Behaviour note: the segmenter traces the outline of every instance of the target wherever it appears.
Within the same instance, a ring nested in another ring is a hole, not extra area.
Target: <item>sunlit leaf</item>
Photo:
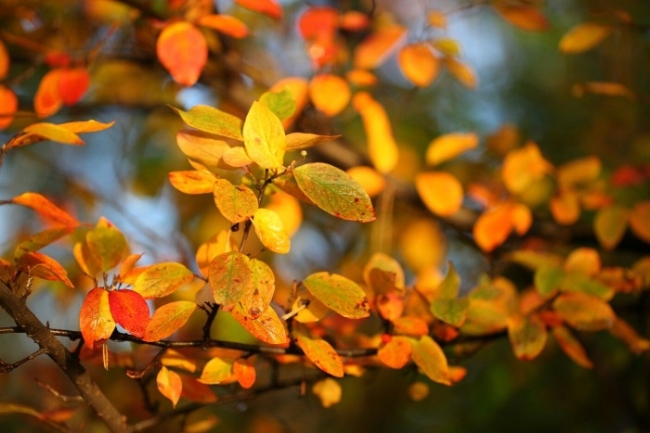
[[[474,133],[450,133],[438,137],[431,142],[427,148],[425,159],[428,165],[436,165],[454,158],[466,151],[475,148],[479,143],[478,136]]]
[[[88,251],[94,262],[98,264],[100,272],[106,272],[120,264],[127,255],[129,251],[127,241],[125,237],[120,230],[115,227],[102,217],[95,228],[94,228],[87,233],[85,238]]]
[[[536,144],[532,142],[528,142],[524,147],[510,151],[504,160],[502,171],[502,177],[505,184],[509,191],[515,194],[522,193],[534,183],[542,179],[544,175],[551,172],[553,168],[549,162],[543,158],[539,149]]]
[[[73,105],[80,101],[88,89],[91,83],[91,78],[88,70],[84,67],[78,67],[74,68],[65,68],[61,69],[58,78],[58,90],[63,103],[68,106]]]
[[[591,295],[579,292],[562,293],[553,303],[553,307],[563,320],[575,329],[590,331],[595,331],[609,328],[613,325],[616,316],[610,305],[601,299]]]
[[[436,318],[452,326],[459,327],[465,322],[469,305],[469,298],[452,299],[438,298],[431,303],[431,312]]]
[[[238,39],[248,36],[249,32],[248,27],[240,20],[232,16],[221,14],[209,14],[203,16],[198,19],[197,24],[203,26],[219,31],[219,32]]]
[[[173,407],[175,407],[181,395],[182,387],[182,382],[180,376],[175,372],[168,369],[164,366],[162,366],[156,378],[157,387],[161,394],[172,402]]]
[[[196,308],[196,303],[188,301],[175,301],[162,306],[155,311],[146,327],[143,340],[151,342],[160,340],[166,338],[175,332],[185,324]]]
[[[421,172],[417,174],[415,181],[417,191],[420,197],[429,210],[440,216],[450,216],[454,214],[461,208],[463,196],[463,188],[457,178],[450,174],[445,172]]]
[[[429,332],[429,328],[426,321],[418,317],[401,317],[397,319],[392,322],[393,326],[393,330],[395,334],[399,334],[418,337],[418,336],[427,335]]]
[[[327,272],[319,272],[310,275],[301,282],[307,289],[313,295],[331,309],[345,317],[355,319],[363,318],[369,316],[369,305],[364,290],[354,282],[338,274],[330,274]]]
[[[145,298],[155,298],[167,296],[186,284],[192,281],[194,277],[191,271],[181,264],[174,262],[164,262],[150,266],[138,276],[132,288]]]
[[[185,86],[191,86],[195,84],[202,72],[207,60],[208,52],[207,43],[202,33],[191,23],[184,21],[177,21],[166,25],[160,34],[157,40],[156,49],[157,56],[160,62],[171,75],[176,82]]]
[[[123,279],[130,275],[137,261],[142,257],[143,253],[138,254],[130,254],[125,258],[120,266],[119,271],[119,276]]]
[[[636,204],[631,211],[629,215],[629,222],[631,230],[634,234],[645,242],[650,243],[650,201],[644,201]]]
[[[249,318],[243,311],[239,305],[236,305],[231,312],[234,318],[252,335],[261,341],[271,344],[286,344],[288,340],[287,332],[285,326],[272,307],[267,308],[261,316],[254,320]]]
[[[330,311],[328,307],[312,295],[308,291],[304,290],[299,295],[292,306],[292,311],[301,310],[294,316],[294,320],[301,323],[310,323],[319,321]]]
[[[376,75],[369,71],[362,69],[354,69],[346,72],[346,78],[348,82],[352,85],[359,86],[374,86],[378,82]]]
[[[434,54],[429,43],[416,43],[405,46],[398,52],[398,63],[403,74],[409,81],[419,87],[428,87],[437,77],[440,70],[440,63],[438,59]]]
[[[308,90],[310,98],[315,107],[328,116],[334,116],[340,113],[347,105],[350,100],[351,92],[348,83],[342,78],[336,75],[330,74],[318,74],[310,81]]]
[[[399,154],[398,148],[392,132],[392,128],[387,114],[382,105],[378,102],[367,92],[359,92],[354,96],[353,103],[354,108],[358,111],[362,118],[367,137],[368,154],[375,168],[381,173],[387,173],[392,171],[398,162]]]
[[[296,110],[296,102],[290,90],[285,88],[279,91],[268,91],[262,94],[259,99],[260,103],[268,108],[272,112],[283,122],[293,116]]]
[[[243,137],[247,153],[253,161],[263,168],[279,168],[283,166],[283,158],[286,148],[286,140],[284,130],[280,119],[270,110],[264,105],[255,101],[249,111],[243,126]]]
[[[102,288],[96,287],[91,290],[86,296],[82,304],[79,316],[79,326],[85,343],[91,350],[103,344],[111,335],[116,325],[116,323],[111,314],[109,302],[108,292]]]
[[[511,215],[511,207],[507,204],[502,204],[480,215],[473,228],[474,240],[482,250],[488,252],[493,250],[497,247],[505,242],[512,231],[513,227]]]
[[[15,93],[8,87],[3,84],[0,84],[0,130],[7,128],[12,122],[15,114],[18,108],[18,99]],[[0,55],[1,58],[1,52]]]
[[[308,133],[295,132],[286,135],[286,151],[295,151],[309,148],[315,145],[326,142],[331,141],[341,136],[335,135],[332,136],[328,135],[320,135]]]
[[[233,246],[229,230],[222,230],[200,245],[196,253],[196,259],[197,265],[203,275],[208,275],[208,270],[210,262],[219,254],[226,253],[232,250]]]
[[[301,36],[305,39],[332,39],[338,27],[339,17],[339,13],[337,9],[330,7],[320,7],[314,6],[309,8],[301,14],[297,21],[298,30]]]
[[[546,17],[539,9],[534,6],[503,3],[495,3],[493,6],[498,13],[507,21],[511,24],[523,30],[534,32],[540,32],[548,29],[549,25],[548,19]]]
[[[251,259],[249,265],[251,272],[251,277],[247,288],[240,302],[242,309],[247,316],[254,320],[261,316],[268,307],[273,297],[275,289],[275,277],[271,268],[265,263],[256,259]]]
[[[14,252],[14,257],[17,258],[28,252],[33,252],[53,243],[65,236],[69,234],[74,230],[74,226],[66,226],[54,228],[44,230],[31,236],[27,239],[19,243]]]
[[[234,382],[236,380],[233,368],[234,360],[230,358],[220,357],[213,357],[206,364],[198,381],[205,384],[225,384]]]
[[[246,292],[253,276],[249,258],[245,254],[234,251],[217,255],[210,264],[208,275],[209,282],[216,302],[221,305],[223,310],[230,311],[240,301]]]
[[[516,315],[511,318],[508,323],[508,334],[515,355],[518,359],[526,361],[536,358],[546,345],[547,333],[545,324],[536,316],[522,316]]]
[[[470,89],[475,89],[478,85],[478,79],[474,70],[467,64],[453,57],[444,57],[444,65],[454,78],[466,87]]]
[[[280,217],[273,211],[269,209],[261,208],[257,209],[253,218],[253,224],[257,235],[263,245],[271,251],[281,254],[285,254],[289,252],[291,244],[288,234]]]
[[[562,350],[577,364],[585,368],[593,368],[593,364],[587,354],[580,342],[571,334],[570,330],[563,326],[560,326],[552,328],[552,333]]]
[[[412,348],[409,339],[405,337],[393,336],[390,341],[378,350],[377,355],[380,361],[391,368],[400,369],[406,365],[411,359]]]
[[[203,171],[191,170],[189,171],[175,171],[169,173],[169,179],[171,184],[180,191],[187,194],[199,194],[214,193],[214,184],[216,180],[216,176],[209,172]]]
[[[178,352],[172,349],[167,349],[161,359],[162,364],[167,367],[172,367],[183,370],[191,372],[196,372],[196,367],[197,362],[195,359],[189,358]]]
[[[356,48],[354,52],[354,64],[355,68],[364,69],[372,69],[378,66],[385,61],[390,54],[396,49],[398,44],[407,34],[407,30],[403,27],[396,25],[384,28],[374,32],[362,41]]]
[[[281,5],[275,0],[234,0],[235,3],[241,6],[250,10],[264,14],[272,18],[277,19],[282,18],[283,11]]]
[[[76,134],[82,133],[86,133],[97,132],[105,130],[113,126],[115,122],[114,121],[106,123],[93,120],[87,120],[85,121],[75,121],[62,123],[58,125],[63,128]]]
[[[303,216],[301,207],[298,199],[282,191],[276,191],[270,198],[270,202],[265,207],[265,208],[274,212],[279,216],[286,232],[290,237],[297,232],[302,222]]]
[[[361,186],[343,171],[331,165],[323,163],[308,163],[297,168],[292,172],[300,188],[318,207],[339,218],[349,220],[363,222],[369,222],[376,219],[374,210],[370,199]]]
[[[108,295],[110,310],[114,320],[128,332],[137,337],[142,337],[149,320],[149,308],[144,298],[138,293],[132,290],[110,290]]]
[[[208,168],[220,167],[220,163],[223,155],[226,150],[231,148],[225,141],[217,139],[200,131],[191,131],[187,130],[178,132],[176,137],[178,146],[185,155],[192,160],[197,162]]]
[[[586,22],[572,27],[568,32],[564,34],[559,43],[559,47],[560,51],[566,54],[575,54],[584,52],[593,48],[599,44],[611,33],[612,29],[610,26],[596,23]]]
[[[285,130],[289,128],[302,112],[308,101],[308,84],[307,80],[301,77],[287,77],[275,83],[269,90],[269,92],[276,93],[281,93],[288,92],[294,102],[294,107],[293,114],[282,121]],[[287,148],[289,145],[287,142]]]
[[[230,167],[239,168],[249,165],[253,164],[254,162],[248,154],[243,146],[233,146],[225,151],[223,154],[223,162]]]
[[[236,186],[226,179],[215,179],[213,193],[215,204],[223,216],[232,223],[242,222],[248,220],[254,215],[258,208],[258,201],[254,192],[248,187],[244,185],[240,185]]]
[[[343,363],[341,358],[327,341],[320,339],[312,339],[307,336],[302,334],[297,334],[296,343],[303,351],[308,359],[312,362],[319,368],[329,374],[336,377],[344,377]]]
[[[256,378],[256,371],[254,367],[247,359],[239,358],[234,362],[233,367],[233,372],[241,386],[246,389],[251,388],[255,382]]]
[[[594,219],[594,231],[599,243],[607,250],[613,250],[623,237],[627,226],[628,210],[620,206],[609,206],[599,210]]]
[[[19,138],[29,144],[35,141],[46,140],[50,140],[64,144],[77,145],[77,146],[85,144],[83,140],[75,133],[59,125],[44,122],[30,125],[23,129],[25,136]]]
[[[67,272],[65,269],[59,262],[48,256],[39,252],[26,252],[16,259],[16,266],[20,269],[32,276],[51,281],[59,281],[72,289],[74,286],[67,276]]]
[[[41,80],[41,81],[34,97],[34,108],[38,117],[47,117],[52,115],[58,111],[63,104],[63,100],[60,94],[59,87],[59,80],[62,69],[52,69],[45,74]]]
[[[340,384],[335,380],[331,378],[325,378],[315,383],[312,388],[313,394],[317,396],[324,408],[328,408],[340,402],[342,395],[342,390]]]
[[[170,107],[178,113],[186,124],[201,131],[242,141],[244,140],[241,132],[244,121],[237,117],[213,107],[202,105],[196,105],[188,111],[184,111],[174,107]]]
[[[551,198],[549,206],[552,216],[557,223],[563,225],[570,225],[575,223],[579,219],[581,211],[577,194],[571,191],[565,191]]]
[[[430,336],[426,335],[421,337],[419,341],[412,341],[412,359],[421,371],[430,379],[435,382],[447,385],[451,385],[449,378],[448,364],[445,354],[437,343]]]
[[[386,187],[387,182],[384,176],[373,168],[366,166],[355,166],[345,171],[349,176],[361,185],[361,186],[371,198],[380,194]]]

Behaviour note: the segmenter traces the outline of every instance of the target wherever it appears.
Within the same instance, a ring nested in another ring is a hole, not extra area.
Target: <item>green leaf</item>
[[[330,214],[342,219],[363,222],[375,221],[376,217],[370,198],[360,185],[346,173],[336,167],[323,163],[309,163],[296,168],[293,173],[298,185],[305,195],[319,207]]]
[[[595,296],[604,300],[610,300],[614,295],[614,289],[599,281],[578,273],[570,273],[565,277],[561,283],[561,290],[565,292],[579,292]]]
[[[328,307],[343,316],[348,318],[355,319],[363,318],[369,316],[369,305],[368,300],[363,289],[354,282],[340,275],[323,272],[320,272],[309,275],[302,283],[310,293]]]
[[[613,250],[622,238],[627,227],[628,211],[620,206],[610,206],[599,210],[596,215],[594,221],[594,228],[596,236],[600,244],[607,250]]]
[[[431,304],[430,309],[432,314],[438,319],[452,326],[457,327],[462,326],[466,319],[468,307],[469,307],[469,298],[454,299],[436,298]]]
[[[459,292],[461,280],[452,262],[449,262],[449,269],[447,274],[441,283],[436,291],[437,297],[444,299],[453,299],[457,297]]]
[[[178,113],[186,124],[201,131],[238,140],[243,142],[243,137],[241,132],[243,121],[237,117],[215,108],[203,105],[196,105],[187,112],[174,107],[170,107]]]
[[[296,339],[296,343],[303,351],[309,360],[313,362],[318,368],[331,375],[337,377],[343,377],[344,373],[343,362],[332,346],[327,341],[320,339],[312,339],[304,335],[299,334]]]
[[[118,265],[124,259],[128,253],[129,248],[125,236],[117,228],[104,219],[100,219],[96,227],[86,234],[86,243],[91,257],[99,266],[101,272],[106,272]]]
[[[132,289],[145,298],[157,298],[166,296],[171,294],[179,288],[192,281],[194,277],[192,272],[183,265],[175,262],[163,262],[147,267],[137,278]]]
[[[283,126],[279,118],[270,110],[264,105],[256,101],[253,104],[244,122],[243,131],[244,142],[247,154],[258,165],[263,168],[281,168],[283,165],[283,159],[286,147],[286,139]]]
[[[215,203],[218,209],[224,217],[232,223],[242,222],[248,220],[254,215],[258,208],[258,201],[256,195],[251,189],[244,185],[235,186],[226,179],[215,179],[213,195]]]
[[[534,274],[534,282],[536,290],[541,296],[546,298],[552,294],[555,290],[559,288],[565,277],[565,272],[560,266],[549,266],[545,265],[538,268]]]
[[[538,316],[528,316],[524,317],[516,316],[509,320],[508,325],[508,332],[510,341],[512,345],[515,356],[522,361],[531,360],[538,356],[543,349],[546,343],[548,334],[544,323]]]
[[[282,121],[290,117],[296,111],[296,103],[290,91],[285,89],[279,92],[266,92],[259,97],[259,102],[269,109],[272,112]]]
[[[421,337],[419,341],[412,341],[412,359],[422,372],[433,381],[441,384],[450,385],[448,362],[444,353],[438,344],[430,337],[426,335]]]
[[[239,303],[245,294],[253,276],[248,257],[240,252],[233,251],[220,254],[213,259],[209,266],[208,279],[214,296],[215,302],[221,305],[222,309],[229,311],[233,309],[237,303]]]

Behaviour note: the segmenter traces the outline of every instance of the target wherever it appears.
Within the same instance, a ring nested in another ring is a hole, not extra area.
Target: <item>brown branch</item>
[[[45,350],[47,354],[63,371],[74,384],[85,400],[98,416],[108,427],[112,432],[127,432],[131,431],[124,418],[102,392],[79,361],[71,353],[26,305],[25,301],[16,297],[12,291],[4,282],[0,282],[0,305],[13,319],[23,332],[31,338],[41,349]]]
[[[46,352],[42,347],[41,349],[22,359],[11,364],[6,363],[0,359],[0,374],[6,374],[17,368],[21,365],[37,357]]]

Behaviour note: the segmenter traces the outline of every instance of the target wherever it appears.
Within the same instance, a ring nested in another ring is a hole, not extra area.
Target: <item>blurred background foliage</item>
[[[66,147],[43,143],[8,154],[0,171],[0,199],[35,190],[66,205],[83,221],[95,221],[102,214],[128,235],[133,252],[147,252],[143,262],[177,260],[191,265],[195,247],[228,224],[218,214],[210,197],[182,195],[168,184],[167,172],[190,168],[174,140],[183,123],[167,105],[187,108],[202,102],[243,116],[252,101],[283,76],[311,76],[313,72],[294,19],[308,6],[302,1],[282,0],[285,17],[279,22],[219,0],[216,7],[245,21],[253,34],[244,40],[207,39],[215,55],[196,87],[184,89],[175,84],[155,59],[156,28],[150,19],[164,15],[169,3],[163,0],[110,2],[102,0],[1,0],[0,5],[0,36],[9,48],[13,70],[8,80],[20,98],[20,114],[10,128],[0,133],[3,143],[18,129],[36,121],[31,103],[41,77],[48,69],[43,62],[45,51],[57,49],[89,62],[93,84],[81,103],[56,113],[49,121],[57,123],[73,120],[117,121],[110,130],[87,137],[86,148]],[[423,30],[426,9],[447,11],[448,28],[433,34],[458,40],[463,58],[478,74],[479,88],[469,91],[445,72],[427,89],[414,88],[402,75],[393,55],[376,71],[381,83],[372,93],[385,107],[402,154],[394,178],[407,186],[422,165],[424,151],[432,138],[447,132],[476,131],[483,139],[505,124],[516,125],[522,141],[532,139],[554,165],[589,154],[599,155],[607,171],[626,163],[650,163],[650,3],[646,0],[548,0],[542,8],[551,25],[546,32],[528,33],[505,22],[486,1],[408,0],[313,1],[308,3],[383,14],[412,29],[409,41],[432,36]],[[462,363],[470,371],[464,381],[451,388],[430,385],[428,395],[418,402],[409,397],[412,383],[426,380],[414,370],[370,370],[364,377],[343,379],[343,401],[325,410],[310,392],[300,399],[297,387],[266,393],[250,401],[227,403],[212,410],[219,420],[218,431],[257,432],[308,432],[381,431],[422,432],[495,431],[650,432],[650,379],[647,355],[638,358],[607,334],[588,335],[583,342],[595,364],[593,371],[579,368],[551,343],[533,363],[517,362],[505,338],[487,345]],[[322,268],[359,278],[365,261],[378,246],[410,265],[425,256],[436,262],[455,261],[466,290],[474,286],[481,273],[490,271],[487,259],[458,240],[457,233],[433,220],[429,213],[396,195],[392,220],[361,227],[303,207],[305,218],[288,255],[272,259],[284,285]],[[309,107],[295,128],[301,131],[342,134],[342,140],[310,150],[310,157],[332,162],[345,168],[364,162],[365,135],[359,115],[350,107],[331,120]],[[82,294],[89,286],[65,248],[55,246],[49,251],[68,267],[78,294],[56,287],[38,292],[31,301],[35,311],[53,327],[75,329]],[[0,401],[24,402],[45,410],[57,399],[34,402],[38,379],[63,392],[74,393],[65,379],[48,361],[40,360],[21,367],[18,374],[0,376]],[[573,57],[558,52],[558,40],[572,25],[594,19],[610,21],[622,11],[632,16],[634,25],[622,26],[596,49]],[[15,242],[39,226],[25,209],[0,206],[0,251],[11,255]],[[141,412],[130,396],[140,393],[121,370],[99,375],[100,385],[129,416]],[[616,81],[634,91],[636,99],[576,93],[574,85],[589,81]],[[447,168],[462,179],[497,160],[482,147]],[[16,335],[3,336],[0,359],[17,359],[35,348]],[[36,431],[44,426],[14,415],[0,418],[3,431]],[[629,306],[630,322],[650,330],[646,305]],[[231,323],[216,322],[214,332],[223,338],[248,338]],[[637,256],[638,251],[607,259],[626,262]],[[12,326],[10,318],[0,314],[0,326]],[[87,425],[84,432],[102,428],[98,425]],[[176,431],[178,424],[170,423],[165,431]]]

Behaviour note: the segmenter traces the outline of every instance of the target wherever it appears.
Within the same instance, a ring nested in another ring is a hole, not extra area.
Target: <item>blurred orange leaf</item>
[[[256,378],[256,371],[253,365],[249,361],[245,359],[239,358],[234,362],[233,367],[233,371],[239,383],[243,388],[247,389],[252,387],[255,382]]]
[[[361,186],[371,198],[380,194],[386,188],[386,181],[385,177],[373,168],[366,166],[354,166],[346,171],[349,176],[361,185]]]
[[[354,69],[346,72],[346,78],[350,84],[357,86],[372,86],[377,84],[377,78],[372,72],[362,69]]]
[[[156,47],[157,57],[161,63],[173,77],[174,81],[185,86],[191,86],[196,83],[206,63],[208,54],[207,43],[202,33],[193,25],[184,21],[170,23],[165,26],[158,37]]]
[[[597,179],[601,172],[601,160],[596,156],[590,156],[573,160],[558,167],[556,175],[559,186],[561,190],[567,190],[579,185],[579,184],[591,182]]]
[[[217,398],[211,390],[209,386],[200,382],[192,376],[185,374],[179,374],[182,382],[182,388],[181,397],[185,398],[194,402],[207,404],[216,402]],[[186,426],[186,432],[188,429]]]
[[[164,366],[162,366],[157,376],[156,381],[157,387],[161,394],[170,400],[175,408],[181,395],[183,385],[180,377],[177,373],[168,369]]]
[[[406,365],[411,359],[412,347],[408,338],[399,336],[392,336],[389,342],[382,347],[379,348],[377,355],[380,361],[391,368],[400,369]]]
[[[8,87],[3,84],[0,84],[0,108],[0,130],[7,128],[13,120],[18,107],[18,100],[14,92]]]
[[[418,336],[427,335],[429,332],[429,328],[426,321],[418,317],[401,317],[393,321],[393,332],[396,334],[400,334],[418,337]]]
[[[440,216],[450,216],[454,214],[461,208],[463,196],[463,188],[457,178],[450,174],[445,172],[421,172],[417,174],[415,181],[417,192],[424,203],[430,211]]]
[[[297,24],[299,32],[304,39],[333,39],[338,27],[339,18],[339,14],[337,10],[331,7],[321,7],[311,6],[299,16]]]
[[[407,79],[415,85],[419,87],[428,87],[437,77],[440,70],[440,63],[438,59],[434,54],[429,43],[417,43],[405,46],[398,52],[398,63],[402,72]]]
[[[244,185],[240,185],[236,186],[226,179],[218,178],[214,182],[213,194],[215,203],[221,214],[229,221],[233,223],[243,222],[249,219],[254,215],[258,208],[258,201],[254,192],[248,187]]]
[[[552,197],[549,203],[549,208],[554,219],[558,224],[565,225],[570,225],[575,223],[579,219],[581,211],[577,194],[572,191],[565,191],[557,195]]]
[[[367,137],[368,154],[375,168],[381,173],[387,173],[392,171],[397,164],[399,156],[398,148],[394,138],[389,118],[383,106],[378,102],[367,92],[358,92],[353,99],[353,106],[358,111],[362,118]]]
[[[544,322],[537,316],[533,315],[525,316],[515,315],[508,320],[508,334],[515,356],[519,359],[525,361],[531,360],[537,357],[541,352],[546,344],[548,334]]]
[[[310,81],[308,90],[310,98],[315,107],[326,115],[331,117],[337,115],[347,106],[351,96],[351,92],[348,83],[342,78],[336,75],[330,74],[318,74]]]
[[[77,67],[75,68],[65,68],[61,69],[58,78],[58,89],[62,102],[68,106],[76,104],[84,95],[90,86],[91,78],[87,69],[83,67]]]
[[[133,290],[112,290],[108,292],[108,296],[111,313],[115,321],[129,333],[139,338],[143,336],[146,327],[149,320],[149,308],[144,298],[138,293]]]
[[[331,141],[341,136],[338,135],[320,135],[308,133],[295,132],[287,135],[286,138],[286,151],[295,151],[309,148],[315,145],[326,142]]]
[[[475,148],[480,143],[477,134],[473,133],[451,133],[440,136],[435,139],[428,145],[425,156],[427,164],[432,165],[436,165],[454,158],[468,150]]]
[[[249,263],[250,259],[245,255],[236,251],[233,251],[217,255],[210,264],[209,269],[208,278],[216,303],[220,304],[225,311],[229,311],[233,309],[235,305],[239,303],[246,292],[247,288],[250,283],[252,276],[252,271]]]
[[[264,14],[272,18],[277,19],[281,18],[283,13],[282,8],[280,4],[274,0],[234,0],[235,3],[241,6],[250,10]]]
[[[350,10],[345,12],[340,16],[339,21],[339,25],[341,29],[348,31],[358,31],[366,29],[370,23],[370,19],[366,14],[359,11]]]
[[[375,302],[379,314],[384,320],[392,321],[402,316],[404,309],[404,301],[401,295],[393,292],[377,295]]]
[[[79,326],[85,343],[91,350],[103,344],[111,335],[116,325],[116,323],[112,316],[109,303],[108,292],[102,288],[96,287],[91,290],[86,296],[82,304],[79,316]]]
[[[426,16],[428,24],[433,27],[443,29],[447,28],[447,19],[446,14],[441,11],[437,10],[428,11]]]
[[[188,171],[175,171],[169,173],[169,179],[171,184],[180,191],[187,194],[199,194],[214,193],[214,184],[217,178],[212,172],[193,170]]]
[[[542,179],[545,174],[550,173],[553,169],[552,165],[545,159],[543,158],[539,149],[536,144],[532,142],[528,142],[524,147],[518,149],[514,149],[509,152],[504,160],[502,170],[502,178],[509,191],[514,194],[521,194],[536,182]]]
[[[610,305],[598,297],[579,292],[570,292],[561,294],[554,302],[553,307],[555,310],[565,322],[577,330],[594,331],[610,328],[614,323],[616,316]]]
[[[282,221],[277,213],[269,209],[259,208],[252,219],[255,231],[262,244],[271,251],[281,254],[285,254],[290,251],[291,241]]]
[[[430,336],[426,335],[421,337],[419,341],[412,341],[412,359],[422,372],[433,381],[439,383],[447,385],[451,385],[449,374],[447,359],[444,353],[438,344]]]
[[[162,306],[155,311],[146,327],[144,335],[142,338],[145,341],[157,341],[166,338],[175,332],[185,324],[196,308],[196,303],[188,301],[175,301]]]
[[[249,35],[248,26],[240,20],[232,16],[220,14],[209,14],[200,17],[196,24],[198,24],[218,31],[234,38],[243,38]]]
[[[599,44],[612,32],[612,27],[597,23],[585,22],[572,27],[568,32],[563,35],[559,43],[559,47],[560,51],[566,54],[573,54],[585,52],[593,48]]]
[[[143,297],[148,299],[167,296],[171,294],[181,287],[193,280],[194,276],[190,270],[180,263],[172,262],[165,262],[152,265],[146,268],[137,278],[133,286],[133,290],[137,292]]]
[[[365,293],[361,287],[351,280],[337,274],[331,274],[327,272],[318,272],[310,275],[302,281],[302,285],[304,285],[310,293],[328,307],[344,317],[355,319],[359,319],[369,316],[369,305]]]
[[[529,229],[532,222],[532,216],[529,209],[525,206],[518,203],[508,202],[504,202],[489,210],[480,215],[473,228],[474,240],[483,250],[487,252],[492,250],[506,241],[514,228],[519,235],[523,234]]]
[[[650,244],[650,201],[644,201],[636,204],[633,208],[629,215],[629,221],[630,227],[633,233],[642,240]]]
[[[242,131],[243,122],[240,118],[213,107],[202,105],[196,105],[188,111],[184,111],[174,107],[169,107],[179,114],[184,122],[191,127],[201,131],[238,140],[243,141]]]
[[[47,117],[57,112],[63,103],[59,88],[59,79],[62,73],[62,69],[52,69],[45,74],[42,78],[34,98],[34,108],[38,117]]]
[[[298,334],[296,338],[296,343],[303,351],[308,359],[314,363],[318,368],[331,375],[337,377],[344,377],[343,363],[340,357],[333,348],[327,341],[320,339],[312,339],[302,334]]]
[[[363,40],[356,48],[354,52],[354,67],[361,69],[372,69],[378,66],[385,61],[390,54],[396,49],[399,42],[407,36],[407,31],[404,27],[397,25],[394,25],[377,30]]]
[[[67,226],[77,226],[81,223],[68,213],[57,206],[49,200],[40,194],[31,192],[27,192],[13,198],[11,202],[31,208],[43,217],[57,224]]]
[[[445,57],[444,62],[445,66],[452,76],[462,84],[466,87],[470,89],[475,89],[478,85],[478,79],[474,70],[470,66],[463,62],[453,57]]]
[[[511,24],[523,30],[534,32],[537,32],[547,30],[549,26],[548,18],[536,7],[523,4],[523,5],[503,3],[495,3],[493,6],[498,13],[507,21]]]
[[[552,333],[559,345],[566,355],[574,361],[578,365],[585,368],[593,368],[593,363],[592,363],[580,342],[572,335],[570,330],[563,326],[558,326],[553,328],[552,329]]]
[[[7,76],[9,71],[10,61],[9,53],[4,43],[0,39],[0,80],[4,80]]]

